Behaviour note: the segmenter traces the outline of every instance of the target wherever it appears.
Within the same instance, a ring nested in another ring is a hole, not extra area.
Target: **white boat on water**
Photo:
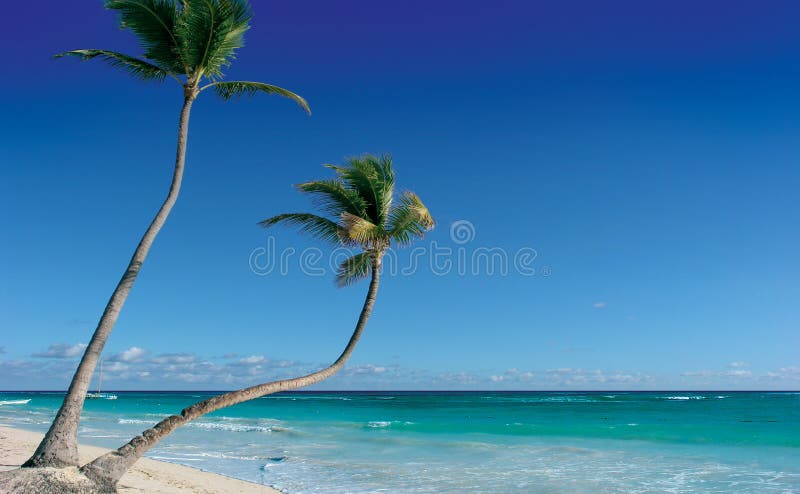
[[[98,388],[96,393],[87,393],[86,398],[89,399],[100,399],[115,400],[118,398],[117,395],[108,393],[101,393],[102,380],[103,360],[101,360],[100,363],[98,379]]]

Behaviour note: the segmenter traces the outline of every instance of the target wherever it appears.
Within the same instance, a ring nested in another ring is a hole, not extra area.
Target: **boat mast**
[[[98,386],[98,392],[97,390],[98,395],[100,394],[101,390],[102,380],[103,360],[101,360],[100,363],[99,373]]]

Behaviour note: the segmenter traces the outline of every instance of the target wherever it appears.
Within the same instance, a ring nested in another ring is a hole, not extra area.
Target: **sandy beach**
[[[202,471],[192,468],[146,458],[142,458],[121,480],[118,487],[119,493],[147,493],[172,494],[205,493],[278,494],[277,490],[261,485]],[[42,434],[15,428],[0,427],[0,471],[14,469],[28,458],[42,438]],[[82,463],[86,462],[106,452],[106,449],[81,444],[79,448]]]

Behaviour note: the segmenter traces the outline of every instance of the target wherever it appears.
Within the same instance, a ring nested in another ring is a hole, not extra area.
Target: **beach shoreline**
[[[183,494],[196,493],[203,494],[226,493],[253,494],[280,494],[280,492],[270,487],[182,465],[142,457],[130,471],[123,476],[118,485],[118,492],[128,494],[150,493],[163,494]],[[42,433],[0,425],[0,471],[12,470],[19,467],[32,453],[43,436]],[[104,448],[79,444],[79,452],[82,463],[90,461],[108,451]]]

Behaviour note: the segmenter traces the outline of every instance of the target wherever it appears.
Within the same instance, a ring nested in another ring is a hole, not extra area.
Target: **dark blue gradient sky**
[[[125,388],[222,388],[316,365],[335,357],[349,335],[366,285],[336,291],[329,278],[302,274],[295,258],[288,275],[259,276],[250,271],[248,256],[275,235],[277,249],[317,245],[287,230],[264,232],[254,225],[267,215],[310,207],[289,185],[327,174],[319,165],[366,151],[393,153],[400,185],[420,193],[440,223],[421,246],[462,248],[469,257],[480,247],[498,247],[511,256],[522,248],[536,249],[536,275],[434,273],[426,263],[412,276],[387,276],[374,319],[348,373],[329,386],[356,388],[800,388],[800,232],[800,3],[792,1],[434,2],[301,1],[277,3],[254,0],[254,24],[228,78],[258,80],[288,87],[306,97],[315,113],[309,118],[288,101],[267,97],[225,104],[204,93],[193,110],[185,191],[156,245],[108,345],[110,385]],[[85,342],[135,244],[165,192],[171,170],[180,90],[171,80],[161,85],[134,81],[101,64],[50,59],[55,52],[78,48],[103,48],[139,54],[136,41],[99,2],[19,2],[6,11],[0,103],[4,118],[0,146],[3,237],[0,268],[0,388],[57,387],[66,384],[72,360],[31,356],[52,344]],[[466,245],[452,242],[449,226],[460,219],[473,223],[476,237]],[[153,356],[186,352],[183,368],[164,369]],[[296,369],[279,365],[281,359],[296,361]]]

